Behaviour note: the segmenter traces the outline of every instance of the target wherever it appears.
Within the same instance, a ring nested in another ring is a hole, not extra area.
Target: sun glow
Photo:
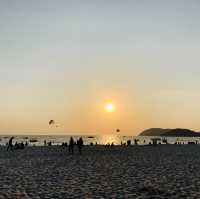
[[[105,106],[105,110],[110,113],[115,111],[115,106],[111,103],[107,103]]]

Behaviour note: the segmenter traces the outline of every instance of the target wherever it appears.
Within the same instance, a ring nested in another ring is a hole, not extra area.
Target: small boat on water
[[[38,142],[38,140],[36,139],[31,139],[30,142],[33,143]]]
[[[90,139],[95,137],[91,136],[88,136],[89,139],[90,137]]]

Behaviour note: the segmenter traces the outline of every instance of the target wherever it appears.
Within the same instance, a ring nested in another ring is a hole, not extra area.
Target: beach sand
[[[58,146],[46,147],[29,147],[24,150],[11,151],[7,152],[5,147],[0,147],[0,198],[22,198],[43,199],[58,198],[62,199],[67,198],[142,198],[150,199],[163,198],[200,198],[200,145],[163,145],[158,147],[148,146],[134,146],[125,148],[121,147],[106,148],[102,146],[85,146],[81,156],[76,150],[75,155],[70,155],[66,149]]]

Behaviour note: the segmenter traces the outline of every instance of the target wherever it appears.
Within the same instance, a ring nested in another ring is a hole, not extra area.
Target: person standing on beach
[[[72,153],[73,155],[74,151],[74,147],[75,141],[74,143],[73,137],[70,138],[69,147],[69,153]]]
[[[8,144],[7,151],[10,149],[13,150],[13,145],[12,140],[13,142],[14,137],[11,137],[9,140]]]
[[[78,149],[80,154],[82,154],[83,140],[81,136],[77,142]]]

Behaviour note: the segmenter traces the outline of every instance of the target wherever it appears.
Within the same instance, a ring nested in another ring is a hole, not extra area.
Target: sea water
[[[162,144],[164,139],[166,139],[169,144],[173,144],[176,142],[178,142],[182,144],[188,144],[188,142],[195,142],[200,143],[200,137],[173,137],[145,136],[125,136],[113,134],[109,134],[105,135],[106,134],[102,135],[0,135],[0,144],[1,146],[5,146],[8,142],[10,138],[10,137],[14,136],[13,143],[14,145],[16,141],[17,142],[28,142],[29,145],[39,146],[43,146],[45,141],[47,142],[51,142],[53,146],[54,145],[60,145],[64,142],[70,143],[69,142],[71,136],[75,141],[82,137],[85,145],[95,144],[99,144],[103,145],[110,144],[118,145],[126,143],[129,139],[133,145],[136,138],[138,141],[138,145],[145,145],[151,143],[152,143],[152,138],[157,138],[161,139],[157,142]]]

